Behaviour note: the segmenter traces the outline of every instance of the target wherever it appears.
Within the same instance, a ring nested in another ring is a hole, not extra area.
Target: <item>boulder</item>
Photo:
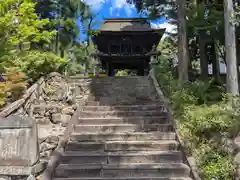
[[[52,114],[52,116],[51,120],[53,124],[57,124],[61,123],[65,124],[68,123],[71,118],[71,115],[64,114],[58,113],[54,114]]]

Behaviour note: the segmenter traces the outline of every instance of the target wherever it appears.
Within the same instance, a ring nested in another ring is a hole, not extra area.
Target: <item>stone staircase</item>
[[[190,169],[187,165],[183,163],[183,155],[179,148],[172,122],[168,119],[168,115],[151,82],[147,77],[103,77],[105,78],[81,79],[74,79],[73,83],[83,86],[87,86],[90,94],[86,106],[80,107],[81,111],[67,145],[61,159],[60,165],[55,169],[54,176],[54,180],[191,180],[190,175]]]

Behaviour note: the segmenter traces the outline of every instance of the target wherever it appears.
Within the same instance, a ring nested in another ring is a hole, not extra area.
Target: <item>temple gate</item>
[[[146,75],[149,70],[149,64],[151,57],[159,55],[159,53],[156,48],[165,30],[166,29],[152,29],[149,22],[145,19],[141,18],[120,18],[116,19],[104,19],[104,23],[99,30],[100,32],[99,34],[92,37],[93,42],[96,46],[97,50],[94,54],[95,56],[100,62],[102,69],[106,70],[108,75],[112,76],[114,72],[114,69],[130,69],[137,70],[137,75],[142,76]]]

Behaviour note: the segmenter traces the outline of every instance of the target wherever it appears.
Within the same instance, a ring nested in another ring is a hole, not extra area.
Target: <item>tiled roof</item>
[[[151,31],[153,30],[150,25],[150,23],[145,20],[147,19],[141,18],[119,18],[115,19],[104,19],[104,24],[101,26],[100,31]]]

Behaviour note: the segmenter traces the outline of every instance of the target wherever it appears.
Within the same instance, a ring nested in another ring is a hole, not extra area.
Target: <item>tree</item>
[[[60,64],[66,62],[51,52],[47,52],[43,49],[40,48],[36,49],[32,47],[32,44],[39,43],[45,46],[49,45],[56,32],[54,31],[49,31],[45,30],[45,26],[47,26],[50,20],[46,19],[39,19],[35,11],[35,3],[28,0],[23,1],[4,1],[4,3],[0,5],[0,9],[4,7],[8,7],[7,11],[3,12],[0,18],[0,54],[1,52],[0,60],[0,64],[1,72],[6,72],[10,69],[14,68],[18,68],[20,71],[25,73],[30,78],[36,80],[40,76],[48,73],[53,71],[57,71]]]
[[[186,20],[186,0],[179,0],[177,1],[178,13],[178,52],[179,70],[179,81],[180,85],[182,85],[186,82],[188,81],[188,64],[189,60],[188,47],[187,35]]]
[[[48,0],[34,0],[37,2],[36,11],[38,14],[40,18],[49,18],[51,23],[50,26],[46,27],[47,29],[51,30],[53,29],[57,31],[55,38],[55,44],[56,45],[52,46],[52,50],[54,49],[56,54],[57,54],[63,57],[67,50],[72,48],[75,44],[76,43],[76,39],[79,39],[80,30],[77,24],[77,20],[83,21],[87,18],[92,15],[92,11],[91,13],[90,8],[85,2],[78,0],[54,0],[56,1]]]
[[[231,0],[224,0],[224,9],[225,29],[225,46],[226,52],[227,72],[227,78],[226,82],[227,86],[227,92],[230,93],[235,96],[238,95],[239,95],[238,82],[238,72],[236,56],[236,43],[235,30],[235,26],[233,22],[233,16],[234,12],[233,5],[233,1]]]

